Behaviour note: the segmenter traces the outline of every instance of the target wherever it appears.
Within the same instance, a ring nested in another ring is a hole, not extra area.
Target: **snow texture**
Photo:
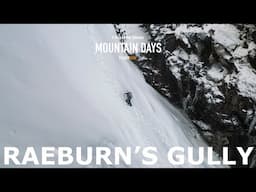
[[[38,149],[43,146],[83,146],[110,146],[132,147],[139,146],[155,146],[158,150],[158,163],[152,167],[173,167],[167,160],[167,150],[173,146],[194,146],[196,151],[197,146],[207,146],[199,137],[195,138],[190,121],[146,83],[140,71],[129,60],[119,60],[119,53],[105,54],[95,54],[95,42],[119,41],[111,38],[116,34],[112,25],[33,25],[0,25],[0,86],[1,92],[0,107],[0,147],[7,146],[18,146],[21,150],[27,146],[34,146]],[[133,107],[128,106],[123,99],[123,94],[128,91],[132,92],[132,97]],[[143,167],[140,157],[133,159],[132,167]],[[185,161],[184,167],[194,167]],[[201,167],[209,167],[204,163]],[[78,165],[70,165],[74,168]],[[1,152],[1,162],[3,157]]]

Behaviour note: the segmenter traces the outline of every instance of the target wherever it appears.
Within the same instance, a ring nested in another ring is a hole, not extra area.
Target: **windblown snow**
[[[194,130],[191,122],[146,83],[140,71],[130,61],[119,59],[120,54],[116,53],[106,54],[96,54],[94,47],[96,42],[119,41],[111,38],[116,34],[112,25],[34,25],[0,25],[0,88],[1,92],[0,101],[0,141],[1,149],[5,146],[17,146],[21,147],[32,146],[39,148],[43,146],[106,146],[110,147],[117,146],[125,147],[146,146],[157,146],[159,161],[154,167],[172,167],[166,157],[168,149],[173,146],[180,146],[185,147],[192,146],[197,147],[206,145]],[[132,106],[128,106],[124,101],[123,94],[128,91],[133,94]],[[131,167],[143,167],[138,157]],[[182,167],[193,167],[187,161]],[[201,167],[207,167],[206,163]]]

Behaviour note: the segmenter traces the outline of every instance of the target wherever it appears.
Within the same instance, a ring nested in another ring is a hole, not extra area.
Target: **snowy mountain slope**
[[[173,167],[166,159],[167,150],[173,146],[206,146],[197,134],[191,129],[192,125],[182,114],[146,83],[140,71],[133,64],[126,60],[118,59],[119,54],[105,54],[95,53],[95,42],[116,41],[111,38],[116,33],[112,25],[0,25],[0,88],[1,92],[0,101],[0,147],[7,146],[18,146],[22,149],[28,146],[35,146],[38,150],[42,146],[119,146],[123,147],[130,146],[154,146],[158,148],[159,154],[159,163],[154,167]],[[132,108],[125,103],[123,94],[127,91],[133,92]],[[138,156],[134,161],[132,167],[143,167]],[[186,162],[184,167],[194,167]],[[1,152],[1,163],[3,157]],[[208,167],[204,163],[203,167]]]
[[[255,101],[256,95],[256,26],[253,24],[143,24],[141,27],[149,37],[150,41],[163,43],[163,50],[162,54],[140,54],[138,62],[134,62],[140,69],[143,73],[147,82],[172,103],[183,109],[189,116],[198,128],[200,132],[210,145],[214,147],[216,151],[221,154],[222,146],[228,146],[231,150],[231,158],[240,161],[240,157],[235,150],[235,146],[244,146],[242,147],[254,146],[256,142],[256,118],[255,114],[256,105]],[[256,167],[256,155],[254,152],[250,158],[250,167]]]

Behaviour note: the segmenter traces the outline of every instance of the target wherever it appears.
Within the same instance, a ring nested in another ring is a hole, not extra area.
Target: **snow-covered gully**
[[[188,119],[150,86],[145,81],[142,74],[132,62],[120,59],[120,53],[102,54],[95,52],[95,43],[100,42],[119,41],[112,38],[115,34],[114,25],[0,25],[0,88],[1,92],[0,101],[0,144],[1,150],[6,146],[18,146],[22,155],[27,147],[32,146],[38,151],[44,146],[67,146],[71,147],[102,146],[113,148],[117,146],[125,148],[130,148],[155,146],[158,151],[158,162],[153,165],[143,165],[139,155],[133,157],[131,167],[211,167],[219,165],[208,165],[206,159],[199,165],[191,165],[186,157],[182,165],[174,165],[169,162],[167,156],[169,148],[177,146],[186,148],[194,147],[194,155],[197,159],[199,147],[207,147]],[[129,106],[124,97],[124,93],[131,93],[130,100]],[[100,165],[104,167],[127,167],[121,163],[118,165]],[[75,167],[82,166],[75,163],[68,166]],[[95,163],[88,167],[98,167]],[[1,151],[1,162],[3,162],[3,156]],[[37,165],[27,164],[32,167]]]

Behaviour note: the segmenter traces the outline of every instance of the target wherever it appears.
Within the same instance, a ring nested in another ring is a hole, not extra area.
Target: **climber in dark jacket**
[[[124,94],[126,103],[130,106],[132,106],[131,100],[132,98],[132,93],[131,92],[127,92],[125,93]]]

